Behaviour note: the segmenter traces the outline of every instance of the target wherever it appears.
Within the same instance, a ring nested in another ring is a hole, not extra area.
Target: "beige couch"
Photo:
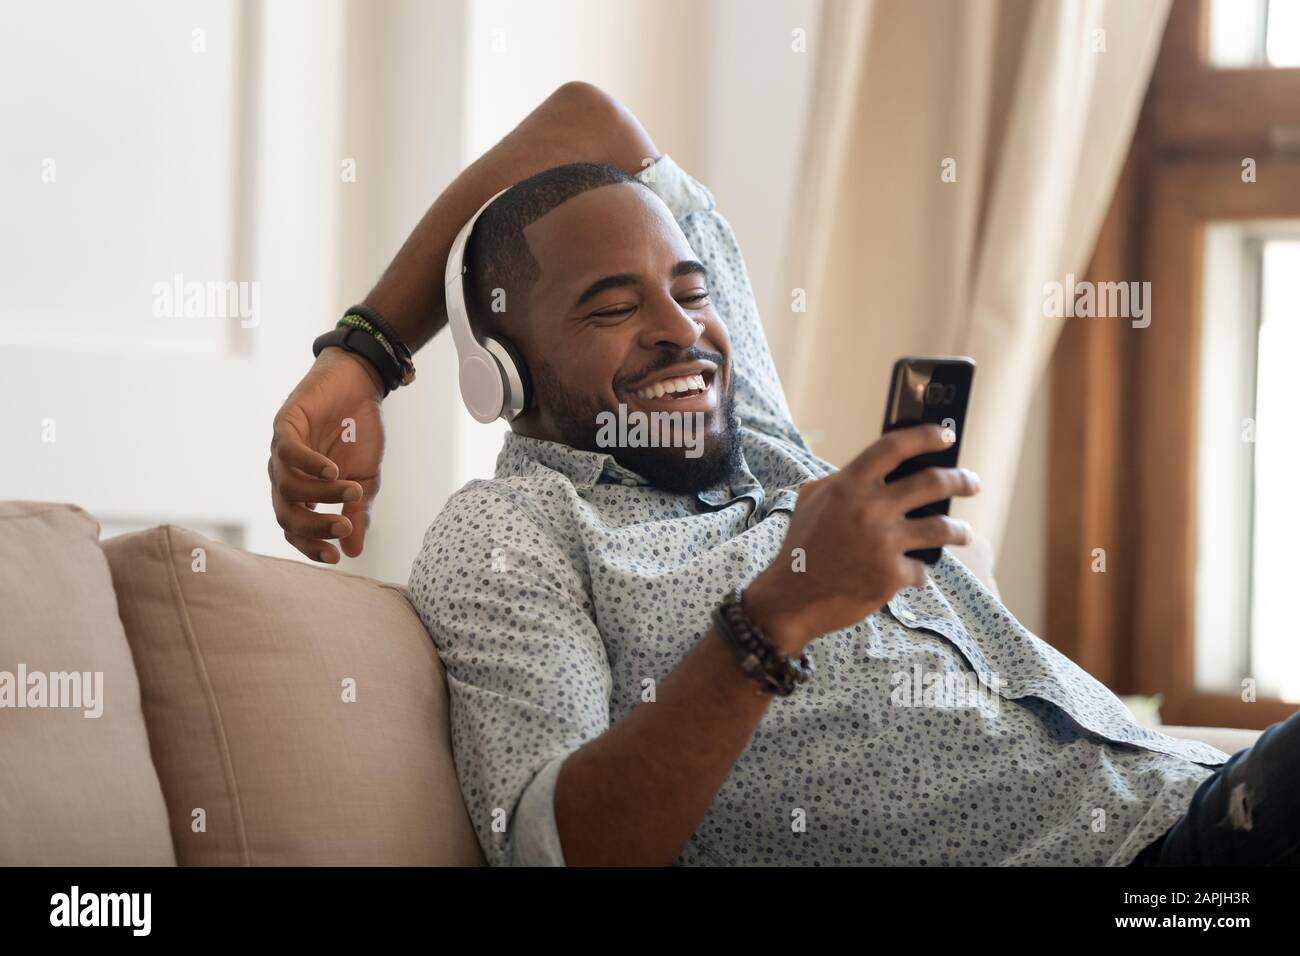
[[[171,525],[99,542],[97,522],[75,505],[0,502],[0,695],[7,672],[13,698],[0,713],[0,865],[481,865],[483,861],[456,781],[449,742],[446,687],[439,658],[401,588],[328,569],[250,554]],[[1232,750],[1249,745],[1255,732],[1169,729]]]

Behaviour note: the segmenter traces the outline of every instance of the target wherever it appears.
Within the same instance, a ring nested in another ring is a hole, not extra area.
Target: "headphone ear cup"
[[[493,355],[501,366],[506,393],[502,417],[508,421],[524,413],[532,406],[532,385],[530,375],[521,353],[509,340],[502,337],[491,337],[483,339],[483,344]]]
[[[462,359],[459,366],[459,382],[461,394],[467,408],[478,422],[487,423],[501,417],[506,406],[506,382],[497,357],[490,351],[481,350]]]

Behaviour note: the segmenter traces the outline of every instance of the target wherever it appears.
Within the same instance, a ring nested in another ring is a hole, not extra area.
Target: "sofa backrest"
[[[168,866],[176,864],[163,795],[153,763],[131,651],[119,620],[108,564],[98,544],[98,523],[76,506],[33,502],[0,502],[0,866]]]
[[[401,588],[326,568],[250,554],[179,527],[165,526],[103,542],[139,681],[152,754],[166,799],[177,860],[183,865],[475,865],[484,862],[457,783],[450,747],[445,680],[437,652]]]

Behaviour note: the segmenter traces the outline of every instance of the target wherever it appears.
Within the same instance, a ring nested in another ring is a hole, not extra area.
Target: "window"
[[[1290,424],[1295,355],[1300,354],[1300,0],[1175,0],[1127,162],[1088,270],[1093,281],[1150,281],[1151,323],[1141,330],[1122,324],[1066,323],[1053,367],[1050,479],[1048,639],[1120,694],[1162,694],[1161,718],[1169,724],[1262,727],[1291,715],[1300,701],[1300,643],[1295,642],[1295,544],[1288,530],[1297,504],[1293,480],[1300,458]]]
[[[1291,360],[1300,345],[1300,220],[1237,222],[1210,219],[1204,229],[1201,270],[1204,283],[1200,321],[1201,337],[1197,432],[1197,533],[1194,660],[1196,692],[1232,694],[1251,681],[1258,696],[1300,703],[1300,646],[1293,640],[1294,542],[1284,518],[1296,505],[1292,476],[1300,464],[1300,452],[1290,432],[1294,370]],[[1300,0],[1211,0],[1206,55],[1212,68],[1300,68]],[[1268,124],[1269,141],[1279,153],[1296,141],[1283,124]],[[1243,172],[1243,186],[1253,184]]]
[[[1208,58],[1211,66],[1222,68],[1265,67],[1300,67],[1300,0],[1213,0],[1210,7],[1209,42]]]
[[[1256,679],[1260,695],[1300,703],[1300,649],[1294,640],[1292,596],[1295,540],[1284,517],[1295,507],[1292,477],[1300,466],[1300,452],[1291,433],[1295,356],[1300,354],[1300,224],[1214,223],[1206,227],[1199,383],[1195,683],[1198,691],[1232,694],[1246,678]]]
[[[1256,422],[1254,440],[1255,469],[1253,487],[1250,639],[1251,673],[1259,675],[1261,694],[1300,703],[1300,644],[1295,639],[1295,596],[1296,540],[1286,516],[1294,512],[1297,491],[1293,477],[1300,472],[1300,452],[1289,419],[1294,416],[1295,357],[1300,355],[1300,239],[1268,240],[1260,247],[1260,299],[1256,375]]]

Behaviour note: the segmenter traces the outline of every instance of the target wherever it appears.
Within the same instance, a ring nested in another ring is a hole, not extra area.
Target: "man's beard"
[[[540,362],[542,366],[534,377],[539,395],[561,435],[560,441],[574,448],[610,454],[619,464],[643,477],[653,486],[674,494],[693,494],[726,482],[739,471],[742,460],[738,422],[734,409],[734,379],[729,379],[728,387],[711,416],[722,425],[715,439],[703,435],[701,453],[696,457],[688,457],[686,447],[604,446],[597,441],[601,414],[619,419],[619,410],[606,408],[596,399],[564,389],[551,368]],[[686,416],[700,413],[674,413],[679,421]],[[714,380],[723,370],[720,365]]]

